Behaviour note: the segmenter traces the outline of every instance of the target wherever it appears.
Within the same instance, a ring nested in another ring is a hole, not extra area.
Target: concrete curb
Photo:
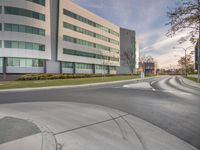
[[[200,90],[200,84],[197,83],[186,78],[179,76],[180,77],[183,84],[191,86],[195,88],[199,88]]]
[[[125,80],[117,81],[108,82],[96,83],[87,84],[75,85],[58,86],[53,86],[43,87],[27,88],[20,88],[0,90],[0,93],[5,92],[16,92],[31,91],[44,90],[59,89],[71,88],[86,87],[90,87],[94,86],[103,85],[113,84],[122,83],[134,81],[136,82],[143,81],[148,81],[154,78],[157,78],[161,76],[156,76],[158,77],[150,77],[143,79],[138,78],[138,79]]]

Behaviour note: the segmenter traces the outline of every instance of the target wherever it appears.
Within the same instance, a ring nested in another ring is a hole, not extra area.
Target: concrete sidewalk
[[[191,80],[188,79],[180,76],[180,78],[181,78],[183,83],[190,86],[197,88],[199,88],[200,90],[200,84]]]
[[[33,131],[30,135],[17,139],[10,140],[6,142],[2,142],[0,145],[0,150],[76,150],[94,150],[98,149],[107,150],[175,150],[197,150],[197,149],[183,141],[159,128],[145,121],[124,112],[117,110],[101,106],[87,104],[66,102],[38,102],[36,103],[26,103],[6,104],[0,105],[0,122],[7,117],[17,120],[26,121],[31,128],[34,126]],[[35,126],[37,126],[40,132],[33,132],[36,130]],[[3,137],[0,133],[0,139]],[[5,130],[8,128],[5,125]]]

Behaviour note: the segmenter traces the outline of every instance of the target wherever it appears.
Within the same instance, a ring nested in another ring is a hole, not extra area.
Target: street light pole
[[[194,46],[191,46],[186,48],[180,47],[173,47],[174,49],[179,48],[184,50],[185,52],[185,77],[187,77],[187,50],[192,47]]]

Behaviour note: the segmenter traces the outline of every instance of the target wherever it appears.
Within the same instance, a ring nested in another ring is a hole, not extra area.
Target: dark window
[[[33,18],[40,20],[45,21],[45,15],[40,13],[25,9],[18,8],[14,7],[5,7],[5,14],[17,15],[22,16]]]
[[[45,0],[25,0],[28,1],[39,4],[45,6]]]

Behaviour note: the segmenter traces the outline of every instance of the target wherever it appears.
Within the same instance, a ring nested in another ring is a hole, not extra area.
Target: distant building
[[[120,28],[120,65],[121,66],[117,67],[117,74],[126,74],[137,73],[137,69],[139,64],[139,43],[137,38],[136,37],[136,33],[135,31],[123,28]],[[130,63],[127,63],[128,62]]]
[[[143,72],[146,74],[144,75],[157,74],[157,64],[154,62],[142,62],[144,63],[140,62],[139,65],[138,72]]]

